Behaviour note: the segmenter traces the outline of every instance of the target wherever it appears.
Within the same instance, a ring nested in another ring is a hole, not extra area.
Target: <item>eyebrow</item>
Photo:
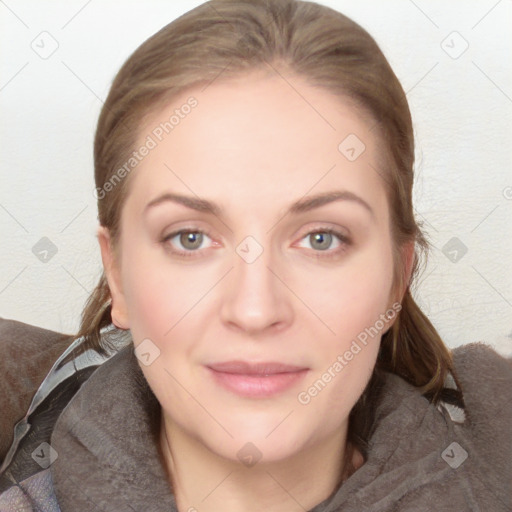
[[[306,212],[333,202],[342,200],[354,202],[365,208],[374,218],[374,212],[370,205],[363,199],[359,196],[349,191],[338,190],[334,190],[302,198],[289,206],[287,213],[296,214]],[[223,211],[220,206],[208,200],[174,193],[165,193],[150,201],[145,208],[145,212],[149,209],[166,202],[172,202],[200,212],[207,213],[220,217]]]

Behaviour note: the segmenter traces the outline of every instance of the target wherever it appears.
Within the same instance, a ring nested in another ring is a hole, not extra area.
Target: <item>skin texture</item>
[[[215,82],[205,89],[192,89],[149,118],[140,131],[140,142],[192,95],[199,105],[145,157],[130,177],[130,190],[122,211],[118,260],[114,256],[107,229],[99,228],[99,241],[113,299],[113,318],[117,326],[130,329],[136,346],[148,338],[161,352],[150,366],[140,365],[163,410],[161,446],[180,510],[307,511],[333,493],[340,481],[349,412],[363,391],[375,364],[381,335],[392,325],[392,320],[353,357],[307,405],[296,398],[322,376],[351,345],[359,333],[372,326],[397,298],[392,296],[393,262],[388,203],[382,179],[378,173],[381,149],[372,125],[348,100],[344,101],[295,77],[283,78],[254,73],[235,79]],[[217,385],[204,365],[231,360],[275,361],[309,368],[307,375],[292,388],[267,398],[244,398]],[[289,206],[296,201],[333,190],[350,192],[365,202],[345,198],[301,213],[286,213]],[[193,210],[168,200],[148,208],[147,204],[166,192],[214,201],[222,210],[217,215]],[[355,134],[367,147],[355,161],[349,161],[337,148],[349,134]],[[188,249],[189,257],[178,255],[194,245],[173,234],[180,229],[206,232],[198,248]],[[334,236],[323,251],[313,235],[328,228],[338,230],[343,238]],[[262,458],[251,468],[241,463],[237,454],[249,442],[245,450]],[[239,255],[241,246],[252,256],[258,245],[243,239],[251,235],[263,251],[251,264]],[[354,462],[362,463],[357,453]]]

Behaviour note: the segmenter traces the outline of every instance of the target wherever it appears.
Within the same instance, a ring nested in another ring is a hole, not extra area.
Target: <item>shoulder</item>
[[[461,368],[471,369],[477,366],[481,367],[487,365],[496,366],[504,372],[510,374],[512,371],[512,357],[506,357],[500,354],[491,346],[483,342],[476,342],[459,346],[459,347],[452,349],[452,352],[454,359]]]
[[[512,360],[497,353],[493,348],[483,343],[473,343],[456,348],[452,351],[455,370],[462,389],[468,427],[477,441],[487,446],[491,443],[504,442],[512,429]]]
[[[469,423],[476,434],[487,435],[493,430],[504,433],[506,427],[508,437],[512,424],[512,359],[502,356],[489,346],[483,343],[471,343],[452,350],[455,370],[461,385]],[[488,438],[488,443],[492,440]]]
[[[13,439],[13,427],[25,414],[35,393],[56,360],[72,342],[73,337],[16,321],[0,318],[0,351],[2,355],[0,359],[0,369],[2,392],[0,396],[0,409],[2,413],[0,417],[0,462],[4,458]]]
[[[455,370],[460,381],[466,405],[470,411],[490,414],[499,410],[504,411],[507,406],[509,412],[512,407],[512,359],[500,355],[489,345],[482,343],[471,343],[452,350],[453,359]]]
[[[52,464],[55,454],[51,447],[51,439],[55,424],[63,411],[83,385],[101,365],[115,354],[119,348],[114,347],[110,354],[100,355],[90,348],[82,351],[76,351],[83,341],[83,337],[75,339],[65,336],[64,350],[60,350],[56,357],[43,356],[44,344],[27,355],[31,363],[40,359],[50,367],[49,371],[45,368],[39,370],[35,384],[40,384],[31,389],[28,406],[21,408],[21,417],[15,417],[11,410],[3,421],[9,424],[9,432],[5,432],[13,440],[0,465],[0,511],[5,500],[11,505],[26,504],[26,500],[35,500],[41,496],[42,488],[49,492],[47,468]],[[14,393],[20,392],[20,385],[15,378],[10,386]],[[46,330],[43,334],[53,340],[63,336]],[[25,334],[27,330],[45,331],[29,326],[17,326]],[[16,335],[17,341],[12,343],[13,347],[25,344]],[[9,357],[7,363],[12,364],[17,359]],[[6,364],[3,360],[0,364],[0,370]]]
[[[460,444],[468,454],[474,476],[479,475],[474,485],[484,485],[486,491],[496,497],[497,502],[510,505],[510,484],[512,477],[512,468],[510,464],[512,457],[512,444],[510,436],[512,429],[512,360],[504,357],[484,343],[473,343],[452,350],[455,369],[462,389],[465,408],[465,422],[455,428],[460,440]]]
[[[432,509],[453,510],[478,510],[511,511],[510,483],[512,479],[512,446],[510,435],[512,428],[512,362],[484,343],[472,343],[452,350],[454,370],[463,395],[463,409],[447,401],[431,402],[414,386],[397,375],[386,373],[376,412],[376,418],[367,461],[353,476],[359,475],[357,494],[363,496],[360,490],[366,484],[370,502],[377,493],[383,510],[416,511],[419,504],[432,504]],[[454,387],[450,377],[446,383],[448,388]]]

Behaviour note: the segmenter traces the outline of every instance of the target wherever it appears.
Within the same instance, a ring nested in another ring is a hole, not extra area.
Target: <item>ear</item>
[[[389,308],[394,310],[393,305],[397,303],[397,302],[401,304],[404,296],[409,286],[415,261],[415,241],[404,243],[400,249],[399,257],[401,258],[402,280],[400,285],[395,285],[391,291]],[[391,320],[386,332],[393,326],[396,320],[396,317]]]
[[[401,248],[400,253],[402,264],[402,284],[401,289],[398,290],[398,301],[401,302],[409,286],[411,279],[412,271],[414,266],[415,258],[415,241],[405,243]]]
[[[129,324],[126,303],[122,287],[120,267],[113,248],[109,231],[104,226],[100,226],[97,233],[104,270],[108,283],[112,300],[111,313],[112,317],[112,321],[116,327],[123,329],[129,329]]]
[[[402,250],[402,260],[404,263],[404,273],[403,288],[401,291],[400,299],[402,299],[410,283],[416,256],[415,253],[415,241],[410,241],[403,245]]]

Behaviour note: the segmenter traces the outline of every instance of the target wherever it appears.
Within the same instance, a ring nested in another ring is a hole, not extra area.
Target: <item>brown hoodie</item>
[[[177,511],[157,442],[160,408],[141,371],[130,345],[105,360],[90,354],[58,370],[55,365],[38,392],[39,404],[32,412],[27,435],[21,436],[21,427],[0,471],[0,512],[39,510],[52,512],[111,511]],[[428,402],[414,387],[395,375],[385,374],[384,386],[376,412],[366,462],[339,489],[309,512],[451,511],[510,512],[512,508],[512,369],[511,363],[483,344],[471,344],[454,349],[454,360],[464,395],[466,411],[447,405],[436,406]],[[2,408],[2,414],[9,416],[9,411]],[[18,418],[9,418],[13,425]],[[24,340],[13,340],[22,345]]]

